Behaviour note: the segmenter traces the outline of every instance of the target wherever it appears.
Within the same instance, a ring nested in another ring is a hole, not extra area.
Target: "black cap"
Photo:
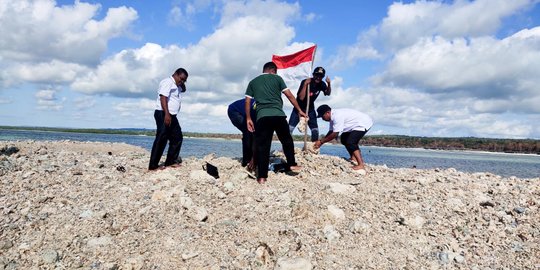
[[[324,78],[325,74],[325,69],[322,67],[316,67],[313,72],[313,75],[322,75]]]
[[[328,105],[324,104],[320,106],[317,109],[317,118],[319,118],[323,116],[326,112],[331,110],[331,109]]]

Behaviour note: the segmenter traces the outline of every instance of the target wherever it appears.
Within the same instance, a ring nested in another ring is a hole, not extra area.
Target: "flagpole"
[[[306,98],[307,104],[306,108],[306,112],[305,112],[308,116],[309,118],[309,114],[310,96],[310,84],[307,85]],[[308,123],[304,123],[306,124],[304,132],[304,145],[303,150],[305,151],[309,150],[307,148],[307,131],[309,127]],[[314,64],[316,51],[317,50],[317,46],[315,46],[315,50],[313,51],[313,55],[312,59],[310,72],[312,72]]]

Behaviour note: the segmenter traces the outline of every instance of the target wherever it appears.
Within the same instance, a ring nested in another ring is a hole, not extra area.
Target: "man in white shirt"
[[[177,116],[181,106],[181,93],[186,91],[185,83],[188,77],[187,71],[183,68],[178,68],[173,75],[162,80],[157,91],[158,95],[156,103],[156,109],[154,113],[157,128],[156,135],[152,148],[149,166],[149,170],[154,170],[159,168],[159,162],[168,141],[169,146],[167,155],[164,166],[171,166],[175,167],[180,165],[176,161],[178,158],[183,139],[182,131],[178,121]]]
[[[372,118],[367,114],[351,109],[331,109],[328,105],[324,104],[317,108],[317,117],[322,117],[323,120],[329,122],[329,130],[324,138],[315,142],[315,148],[319,148],[325,143],[334,140],[341,132],[341,142],[346,148],[351,157],[351,159],[358,164],[352,167],[357,172],[364,175],[366,172],[360,149],[359,149],[358,144],[359,140],[366,134],[373,124]]]

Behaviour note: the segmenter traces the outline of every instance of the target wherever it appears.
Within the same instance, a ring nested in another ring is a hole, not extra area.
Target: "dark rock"
[[[119,165],[119,166],[116,167],[116,170],[122,172],[126,172],[126,170],[124,166]]]
[[[19,148],[12,146],[5,146],[1,149],[0,150],[0,155],[5,155],[9,156],[18,152],[19,152]]]
[[[488,201],[484,202],[482,202],[481,201],[480,206],[485,207],[493,207],[496,205],[492,202]]]

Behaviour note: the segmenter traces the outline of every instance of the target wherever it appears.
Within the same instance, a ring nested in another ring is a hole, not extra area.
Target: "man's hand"
[[[170,126],[171,124],[171,115],[169,113],[165,112],[165,115],[164,122],[166,126]]]
[[[186,89],[187,91],[185,84],[183,82],[179,82],[181,83],[177,86],[180,88],[180,92],[186,92]]]
[[[305,81],[305,85],[309,85],[312,79],[311,78],[307,78]]]
[[[255,132],[255,129],[253,121],[251,119],[247,119],[247,127],[248,131],[253,132]]]
[[[314,142],[314,147],[315,149],[319,149],[321,147],[322,143],[320,140],[318,140]]]
[[[326,76],[326,82],[328,85],[332,82],[331,81],[329,76]]]
[[[306,120],[309,120],[309,116],[305,113],[303,111],[299,111],[299,115],[306,118]]]

